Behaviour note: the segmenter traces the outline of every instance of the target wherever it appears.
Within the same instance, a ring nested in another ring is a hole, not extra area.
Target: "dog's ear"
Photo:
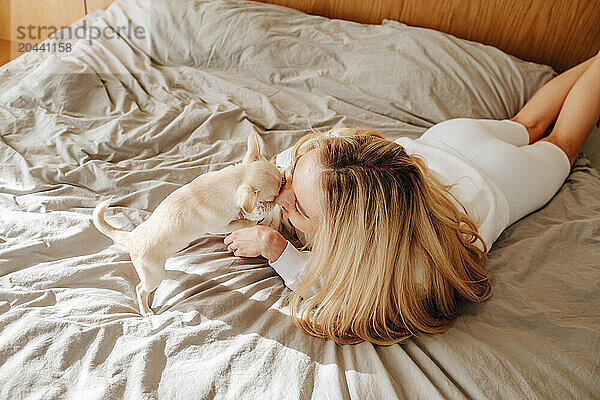
[[[261,152],[257,132],[253,129],[247,140],[247,148],[248,146],[247,152],[242,162],[247,163],[261,159]]]
[[[247,184],[242,184],[238,190],[239,202],[239,206],[247,213],[251,213],[254,209],[257,201],[258,191]]]

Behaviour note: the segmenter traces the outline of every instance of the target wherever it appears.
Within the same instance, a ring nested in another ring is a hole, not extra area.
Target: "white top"
[[[394,141],[403,146],[408,154],[420,155],[428,168],[441,183],[447,185],[457,183],[448,191],[460,201],[477,226],[480,234],[489,250],[494,242],[508,225],[510,213],[508,202],[496,184],[484,175],[469,161],[459,153],[447,145],[435,139],[421,136],[418,140],[405,137],[400,138]],[[283,279],[286,286],[294,291],[301,280],[304,267],[310,256],[310,251],[299,251],[288,241],[286,248],[277,260],[269,263]],[[291,158],[291,149],[287,149],[276,157],[276,165],[284,167],[290,166]],[[462,211],[462,206],[453,200],[458,209]],[[282,214],[281,209],[277,207],[273,212]],[[477,240],[476,245],[483,250],[483,246]]]

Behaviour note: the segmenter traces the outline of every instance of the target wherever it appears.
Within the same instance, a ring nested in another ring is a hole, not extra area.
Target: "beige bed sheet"
[[[138,281],[127,253],[94,229],[90,219],[93,207],[102,199],[113,198],[106,219],[128,231],[144,220],[167,194],[200,174],[241,160],[250,128],[257,129],[268,157],[292,145],[307,129],[370,124],[391,139],[406,135],[416,137],[433,124],[452,117],[501,118],[511,117],[554,72],[549,67],[521,61],[494,48],[391,21],[375,26],[326,19],[271,5],[232,1],[116,1],[105,11],[97,11],[77,23],[101,28],[131,25],[145,28],[146,38],[64,39],[74,47],[70,53],[29,53],[0,68],[0,398],[48,399],[193,399],[588,399],[599,398],[600,333],[600,176],[596,168],[600,150],[592,139],[562,188],[548,205],[506,229],[489,253],[493,297],[481,304],[463,304],[456,325],[444,334],[417,337],[399,345],[381,347],[366,343],[338,346],[333,341],[306,336],[293,326],[282,297],[288,289],[263,258],[236,258],[227,252],[219,235],[205,235],[168,260],[166,277],[151,303],[158,314],[145,319],[137,315],[134,289]]]

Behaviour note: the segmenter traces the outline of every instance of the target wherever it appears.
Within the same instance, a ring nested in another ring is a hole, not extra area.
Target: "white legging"
[[[510,208],[510,218],[509,225],[545,205],[558,191],[571,171],[570,162],[563,150],[554,144],[546,141],[538,141],[530,145],[527,129],[520,123],[508,120],[456,118],[436,124],[420,137],[429,137],[449,145],[469,160],[497,185],[506,198]]]

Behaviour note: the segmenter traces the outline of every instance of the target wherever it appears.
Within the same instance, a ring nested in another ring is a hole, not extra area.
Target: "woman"
[[[499,121],[460,118],[436,124],[417,139],[401,138],[394,142],[386,140],[377,132],[366,130],[337,129],[324,134],[314,132],[277,157],[278,165],[287,165],[286,180],[276,201],[297,232],[309,235],[312,252],[300,252],[274,228],[262,224],[227,234],[224,242],[236,256],[264,256],[293,291],[289,296],[292,318],[296,325],[311,335],[331,338],[340,343],[355,343],[366,340],[376,344],[397,343],[419,332],[440,333],[448,329],[456,318],[458,298],[480,303],[490,296],[491,288],[486,271],[488,250],[506,227],[549,201],[567,177],[584,141],[600,116],[600,54],[552,79],[538,91],[512,119]],[[555,120],[549,135],[543,136]]]

